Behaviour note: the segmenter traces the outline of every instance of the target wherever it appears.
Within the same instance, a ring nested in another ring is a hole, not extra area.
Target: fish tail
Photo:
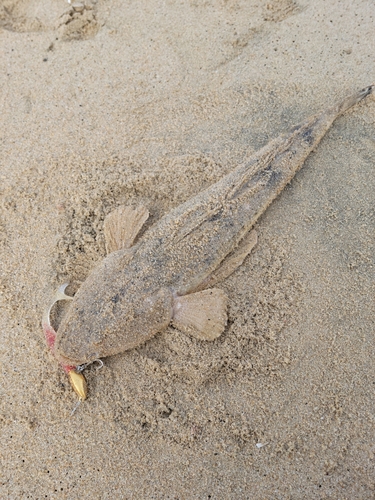
[[[229,188],[225,199],[232,201],[236,200],[237,206],[243,205],[243,220],[249,221],[248,230],[255,221],[299,170],[312,150],[317,146],[332,124],[340,115],[369,95],[374,91],[375,85],[371,85],[349,96],[320,114],[319,113],[307,119],[272,141],[259,151],[247,162],[241,165],[221,181]],[[249,214],[253,208],[253,213]]]
[[[366,87],[356,93],[349,96],[341,102],[338,106],[337,113],[340,114],[344,113],[347,110],[362,100],[369,95],[374,92],[375,86],[375,84]]]

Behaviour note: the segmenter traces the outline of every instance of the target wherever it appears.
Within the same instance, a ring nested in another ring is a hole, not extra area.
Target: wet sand
[[[141,2],[108,1],[71,6],[62,0],[49,2],[5,0],[0,4],[1,89],[0,242],[1,481],[0,498],[251,499],[373,499],[375,494],[374,301],[375,211],[375,108],[373,95],[338,119],[299,173],[257,223],[258,245],[242,266],[220,286],[229,295],[229,324],[224,334],[211,344],[185,336],[172,327],[136,350],[104,359],[104,369],[88,368],[89,398],[70,416],[77,401],[67,379],[46,348],[41,326],[42,313],[58,285],[68,280],[73,294],[104,253],[103,219],[114,208],[123,203],[142,203],[151,211],[148,227],[172,208],[213,183],[282,131],[356,90],[375,82],[374,7],[366,2],[244,2],[239,1]],[[67,304],[60,304],[52,319],[57,327]]]

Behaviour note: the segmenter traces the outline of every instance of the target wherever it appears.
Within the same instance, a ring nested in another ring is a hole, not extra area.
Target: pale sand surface
[[[374,341],[375,97],[370,97],[340,118],[295,178],[257,223],[258,245],[242,267],[221,285],[229,296],[229,326],[221,338],[212,343],[199,342],[170,328],[137,350],[108,358],[102,371],[88,368],[89,398],[70,416],[76,398],[65,376],[46,349],[40,324],[42,313],[57,285],[69,280],[72,294],[104,253],[103,218],[120,203],[143,202],[152,214],[150,222],[219,178],[278,133],[347,94],[375,82],[375,5],[369,1],[244,0],[138,1],[100,0],[74,15],[63,0],[2,0],[0,5],[1,167],[0,171],[1,439],[0,499],[115,499],[373,499],[375,495],[375,345]],[[62,305],[53,318],[57,325],[63,311]]]

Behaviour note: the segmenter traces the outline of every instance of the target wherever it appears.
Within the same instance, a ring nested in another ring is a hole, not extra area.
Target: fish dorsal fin
[[[224,330],[227,323],[227,296],[222,290],[214,288],[175,298],[173,304],[173,313],[172,324],[180,330],[191,335],[200,340],[212,341],[221,335]]]
[[[114,251],[131,247],[138,233],[149,216],[149,211],[142,205],[135,208],[128,206],[120,206],[116,209],[107,215],[104,221],[104,232],[106,243],[107,254],[114,252]]]

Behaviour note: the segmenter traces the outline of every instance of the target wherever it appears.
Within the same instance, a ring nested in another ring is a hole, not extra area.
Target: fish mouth
[[[59,346],[55,346],[54,355],[58,362],[65,367],[69,366],[70,367],[76,367],[90,364],[95,361],[100,357],[98,352],[94,352],[88,355],[82,356],[75,356],[71,356],[60,350]]]
[[[68,338],[60,333],[60,329],[57,333],[56,340],[54,346],[53,353],[55,357],[60,364],[64,366],[76,367],[85,364],[89,363],[91,359],[90,355],[87,355],[87,352],[81,352],[80,346],[72,346]]]
[[[57,360],[61,365],[65,366],[69,366],[76,367],[78,366],[86,363],[86,361],[81,359],[76,359],[70,358],[62,354],[55,350],[54,354]]]

